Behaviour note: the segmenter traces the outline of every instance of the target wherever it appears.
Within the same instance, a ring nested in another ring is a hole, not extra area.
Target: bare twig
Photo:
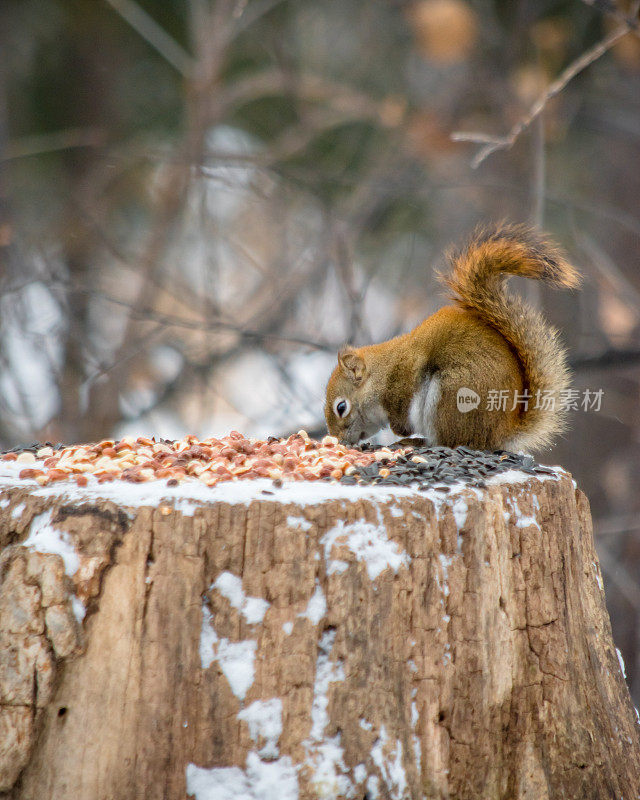
[[[588,256],[592,263],[601,273],[612,287],[620,300],[635,311],[640,310],[640,291],[619,268],[614,261],[597,243],[593,238],[583,231],[577,230],[574,235],[579,245]]]
[[[3,153],[0,153],[0,161],[6,161],[70,149],[88,147],[98,147],[104,144],[106,131],[99,128],[72,128],[54,132],[24,137],[8,141]]]
[[[162,321],[157,321],[152,330],[140,336],[134,341],[128,341],[126,348],[120,348],[117,357],[107,365],[96,364],[93,370],[84,381],[80,388],[80,391],[85,391],[91,387],[97,380],[104,377],[113,371],[121,368],[123,364],[143,352],[147,350],[152,342],[164,333],[165,327]]]
[[[488,156],[497,151],[511,148],[518,138],[543,112],[549,101],[560,93],[572,79],[598,59],[626,35],[633,31],[629,24],[625,22],[569,65],[538,99],[532,106],[524,117],[514,125],[506,136],[496,137],[482,133],[461,131],[453,133],[451,137],[453,141],[468,142],[483,145],[472,161],[473,168],[477,168]]]
[[[288,72],[280,68],[269,68],[240,78],[227,86],[221,88],[219,95],[213,99],[225,111],[236,108],[266,95],[281,92],[290,92],[294,88],[296,99],[311,103],[326,103],[327,107],[348,117],[357,116],[379,118],[384,114],[384,104],[366,93],[313,73],[304,73],[296,76],[294,87],[292,85],[292,77]]]
[[[205,13],[202,29],[195,44],[198,73],[195,62],[189,66],[188,74],[190,87],[186,129],[178,151],[178,159],[167,166],[162,181],[153,222],[140,258],[138,271],[140,287],[134,303],[130,309],[120,347],[115,356],[115,362],[120,363],[127,351],[129,340],[134,337],[133,325],[141,319],[149,319],[144,310],[151,305],[149,291],[154,289],[154,279],[171,236],[173,227],[179,218],[193,180],[193,165],[201,162],[207,128],[214,122],[212,114],[205,110],[205,96],[202,92],[217,81],[225,57],[228,40],[224,24],[227,2],[216,3],[209,16],[207,8],[197,4],[196,13]],[[134,5],[133,0],[106,0],[116,7]],[[152,26],[144,29],[147,33],[152,30]],[[207,29],[211,35],[206,37]]]
[[[628,15],[623,14],[615,3],[610,0],[581,0],[587,5],[627,25],[633,30],[637,32],[640,28],[640,24],[637,18],[640,3],[634,3]]]
[[[184,77],[188,77],[193,71],[193,59],[146,11],[133,0],[105,0],[132,28]]]
[[[244,31],[262,17],[268,13],[275,7],[286,0],[258,0],[249,6],[245,0],[241,0],[238,4],[238,9],[235,14],[237,21],[235,26],[236,32]]]
[[[594,532],[596,537],[605,536],[612,536],[630,533],[640,530],[640,513],[635,514],[621,515],[616,515],[594,520]]]
[[[52,279],[49,284],[64,285],[70,292],[90,295],[103,301],[127,309],[134,321],[155,323],[168,328],[176,327],[187,330],[212,332],[224,330],[235,333],[245,339],[254,340],[273,340],[333,352],[336,348],[336,343],[324,342],[302,337],[289,336],[256,329],[248,329],[241,324],[220,319],[210,320],[191,319],[171,314],[167,314],[146,306],[126,301],[98,290],[80,287],[58,279]],[[37,281],[28,281],[18,286],[9,286],[3,294],[15,292]]]
[[[531,215],[532,223],[539,229],[543,229],[544,225],[545,197],[546,170],[545,131],[544,120],[541,115],[535,122],[533,142],[533,169],[534,173],[532,185],[533,195],[533,207]],[[534,282],[528,282],[532,285],[538,285]]]
[[[589,356],[576,356],[570,359],[570,367],[574,370],[578,371],[599,370],[608,370],[632,366],[640,364],[640,348],[630,348],[628,349],[609,349],[597,355]]]

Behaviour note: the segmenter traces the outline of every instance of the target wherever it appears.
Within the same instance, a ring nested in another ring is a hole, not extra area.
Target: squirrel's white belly
[[[409,408],[409,421],[414,435],[418,435],[427,440],[429,446],[433,446],[437,444],[435,423],[437,407],[441,393],[440,381],[437,376],[426,378],[421,386],[414,395]]]

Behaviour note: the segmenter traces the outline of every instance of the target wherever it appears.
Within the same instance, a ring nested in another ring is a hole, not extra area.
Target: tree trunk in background
[[[561,479],[497,485],[434,501],[419,494],[402,498],[370,494],[362,499],[298,504],[259,495],[250,504],[163,502],[157,507],[121,508],[95,497],[82,501],[38,495],[25,486],[9,489],[0,518],[2,584],[0,594],[0,787],[11,800],[185,799],[187,790],[198,800],[370,797],[541,800],[637,797],[640,784],[640,731],[611,637],[586,499],[565,475]],[[55,532],[63,532],[66,557],[38,552]],[[80,599],[88,609],[82,625],[75,621]]]

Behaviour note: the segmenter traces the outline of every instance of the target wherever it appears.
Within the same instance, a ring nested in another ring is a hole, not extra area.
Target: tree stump
[[[0,512],[0,793],[11,800],[122,800],[193,797],[197,800],[286,800],[314,798],[426,798],[530,800],[637,798],[640,790],[640,732],[612,639],[586,499],[565,472],[549,477],[495,478],[487,489],[457,488],[451,494],[301,483],[262,494],[263,482],[244,481],[212,489],[208,501],[188,499],[175,489],[111,485],[108,491],[4,483]]]

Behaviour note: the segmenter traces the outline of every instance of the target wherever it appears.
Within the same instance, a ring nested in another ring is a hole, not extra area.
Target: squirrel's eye
[[[349,413],[351,405],[347,399],[338,397],[334,402],[333,407],[334,412],[338,418],[343,418]]]

